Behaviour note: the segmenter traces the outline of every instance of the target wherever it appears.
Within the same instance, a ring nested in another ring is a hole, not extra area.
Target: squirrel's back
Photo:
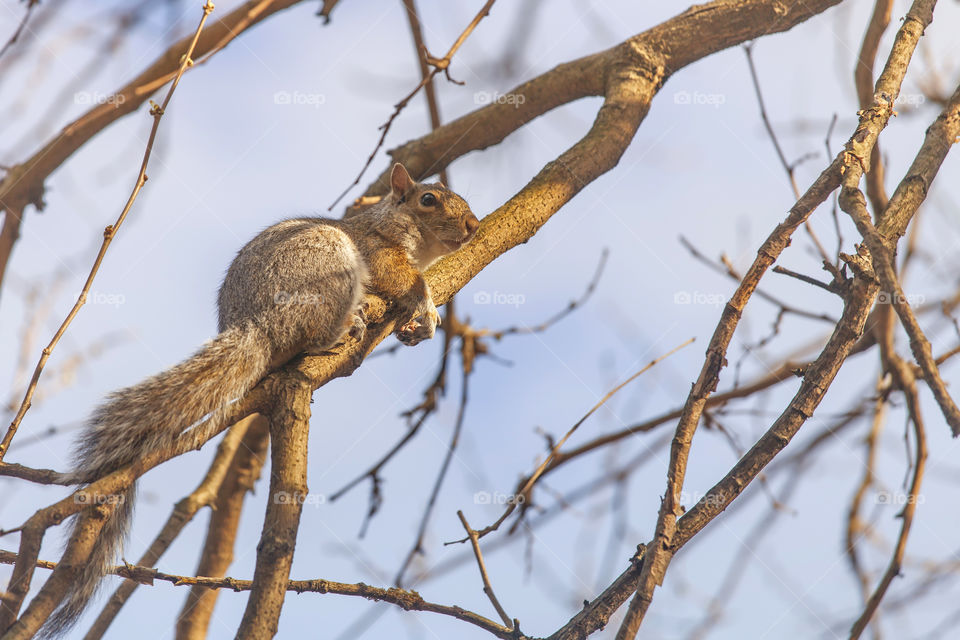
[[[343,335],[346,322],[363,299],[366,264],[351,238],[339,228],[340,221],[317,218],[298,218],[284,221],[267,228],[241,249],[228,270],[218,297],[220,330],[248,321],[256,323],[269,337],[272,350],[277,353],[307,346],[320,349],[332,347]]]

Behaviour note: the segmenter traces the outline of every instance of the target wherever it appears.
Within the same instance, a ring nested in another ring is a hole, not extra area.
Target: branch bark
[[[312,388],[308,379],[294,373],[284,373],[271,383],[275,403],[269,416],[271,443],[271,477],[269,497],[260,542],[257,548],[257,557],[252,588],[237,635],[238,639],[259,639],[273,637],[277,631],[295,546],[303,502],[307,495],[307,449]]]
[[[196,575],[215,577],[225,576],[233,559],[235,542],[245,496],[253,488],[265,462],[269,437],[269,422],[259,414],[247,430],[216,497]],[[176,640],[202,640],[207,637],[207,632],[219,591],[196,585],[190,590],[177,619]]]
[[[680,499],[690,446],[708,396],[717,388],[720,371],[726,362],[725,355],[744,308],[764,273],[786,247],[793,232],[842,181],[845,185],[858,183],[881,131],[886,127],[913,52],[926,26],[930,23],[935,0],[919,0],[911,7],[895,40],[886,65],[878,80],[872,106],[860,112],[860,123],[844,150],[791,211],[789,216],[767,239],[740,285],[726,305],[708,349],[700,375],[689,395],[672,444],[666,492],[658,516],[654,537],[644,561],[639,587],[617,636],[618,640],[634,639],[652,599],[655,587],[661,584],[669,564],[678,546],[674,540],[681,511]],[[819,403],[847,353],[836,344],[838,358],[822,359],[829,354],[827,349],[807,372],[800,391],[787,411],[800,419],[788,418],[787,438],[774,447],[774,454],[783,447]],[[838,324],[831,340],[848,332],[862,333],[862,322],[855,313]],[[827,383],[825,387],[804,389],[810,380]],[[858,306],[856,301],[847,297],[845,311]],[[860,294],[872,296],[867,285],[861,284]],[[815,205],[801,207],[803,200]],[[774,432],[779,419],[767,434]]]

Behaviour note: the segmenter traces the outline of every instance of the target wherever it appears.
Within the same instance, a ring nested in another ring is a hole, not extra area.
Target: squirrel
[[[463,198],[440,184],[417,184],[399,162],[390,173],[390,192],[377,203],[343,220],[308,217],[285,220],[265,229],[241,249],[228,269],[218,295],[219,333],[187,360],[136,385],[111,393],[92,415],[79,439],[70,480],[87,485],[151,452],[168,449],[190,428],[212,434],[221,428],[231,402],[244,396],[264,377],[299,354],[320,354],[349,337],[361,341],[365,329],[364,294],[377,294],[397,307],[397,338],[408,346],[433,337],[440,319],[422,271],[440,257],[460,248],[474,237],[480,223]],[[131,486],[114,506],[78,579],[73,582],[65,599],[44,626],[41,636],[59,636],[76,622],[121,550],[132,515],[135,486]]]

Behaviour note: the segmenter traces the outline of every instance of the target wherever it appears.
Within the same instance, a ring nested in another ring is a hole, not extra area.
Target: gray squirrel
[[[389,193],[376,203],[346,219],[294,218],[268,227],[242,248],[230,266],[218,295],[219,333],[187,360],[136,385],[112,393],[93,413],[78,441],[71,480],[88,484],[151,452],[169,449],[191,426],[212,434],[222,426],[230,403],[244,396],[266,375],[299,354],[324,352],[348,336],[361,340],[366,325],[362,304],[365,293],[374,293],[393,303],[398,310],[396,336],[410,346],[433,337],[439,316],[421,271],[440,257],[458,249],[472,238],[480,224],[463,198],[440,184],[417,184],[399,162],[392,167]],[[76,622],[120,552],[132,515],[135,487],[131,486],[118,502],[103,527],[81,575],[72,584],[66,598],[43,627],[41,636],[59,636]]]

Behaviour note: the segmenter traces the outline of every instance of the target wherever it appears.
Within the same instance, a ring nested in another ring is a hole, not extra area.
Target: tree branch
[[[10,168],[0,183],[0,211],[5,211],[4,224],[0,236],[0,287],[27,206],[33,204],[38,210],[43,208],[44,181],[75,152],[98,133],[120,118],[135,111],[158,90],[177,75],[183,53],[191,42],[192,35],[179,40],[134,79],[111,94],[116,99],[95,107],[68,125],[56,136],[26,160]],[[196,44],[194,53],[200,65],[249,28],[282,10],[297,4],[301,0],[249,0],[205,30]]]
[[[154,104],[150,111],[153,121],[137,178],[132,191],[116,222],[104,229],[102,244],[76,302],[42,353],[20,406],[0,445],[0,462],[1,462],[25,414],[30,407],[41,374],[47,361],[63,335],[84,304],[107,251],[115,235],[125,220],[147,178],[146,172],[161,119],[185,70],[194,64],[192,57],[207,18],[215,7],[208,0],[203,7],[203,14],[199,24],[180,59],[180,63],[164,99],[160,105]],[[0,191],[0,206],[3,202],[2,190]]]
[[[294,551],[303,503],[308,493],[307,480],[307,450],[312,387],[307,379],[292,371],[279,376],[271,383],[274,406],[269,416],[271,449],[271,478],[269,496],[260,542],[257,547],[257,557],[251,593],[237,635],[238,639],[270,638],[276,635]]]

